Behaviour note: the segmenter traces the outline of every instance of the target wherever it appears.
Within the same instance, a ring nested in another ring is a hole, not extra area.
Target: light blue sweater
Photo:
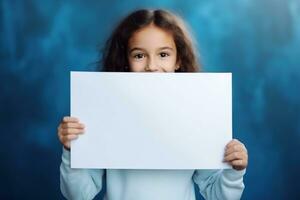
[[[105,197],[106,200],[191,200],[195,200],[195,191],[193,181],[197,184],[202,195],[205,199],[222,200],[235,200],[240,198],[244,189],[243,178],[246,170],[238,171],[233,169],[219,170],[141,170],[119,169],[106,169],[106,175],[107,189]],[[104,173],[104,169],[70,169],[70,152],[63,148],[62,161],[60,168],[60,185],[62,193],[67,199],[78,200],[84,200],[93,199],[102,188],[102,177]]]

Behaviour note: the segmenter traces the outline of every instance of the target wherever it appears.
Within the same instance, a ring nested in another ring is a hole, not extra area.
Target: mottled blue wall
[[[57,137],[56,128],[62,116],[69,115],[69,70],[94,70],[98,55],[97,50],[103,43],[118,20],[133,9],[142,7],[165,8],[178,12],[190,25],[199,44],[204,70],[211,72],[233,71],[233,80],[234,136],[244,142],[248,148],[250,157],[248,170],[244,180],[246,185],[243,199],[300,199],[300,141],[300,16],[300,0],[237,0],[219,1],[213,0],[191,1],[151,0],[119,1],[90,1],[83,3],[76,1],[31,0],[25,1],[1,0],[0,5],[0,131],[0,199],[62,199],[59,188],[59,169],[61,150]]]

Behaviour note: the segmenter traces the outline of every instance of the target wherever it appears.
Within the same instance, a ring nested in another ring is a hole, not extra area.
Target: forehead
[[[135,32],[131,37],[129,41],[129,47],[135,47],[137,46],[147,48],[156,48],[168,46],[174,48],[175,44],[172,33],[151,24],[151,25],[145,27]]]

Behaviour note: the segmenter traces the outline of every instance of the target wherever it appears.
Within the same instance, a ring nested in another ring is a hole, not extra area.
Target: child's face
[[[128,59],[130,67],[130,71],[135,72],[174,72],[179,67],[176,61],[177,56],[177,52],[176,47],[172,34],[151,24],[148,26],[139,30],[133,34],[129,41],[128,46]]]

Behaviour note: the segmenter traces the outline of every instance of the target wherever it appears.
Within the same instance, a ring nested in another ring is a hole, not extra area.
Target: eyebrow
[[[175,50],[171,47],[165,46],[167,47],[161,47],[157,50],[169,50],[173,51]],[[129,52],[130,53],[136,50],[147,51],[143,48],[137,47],[132,48]]]

